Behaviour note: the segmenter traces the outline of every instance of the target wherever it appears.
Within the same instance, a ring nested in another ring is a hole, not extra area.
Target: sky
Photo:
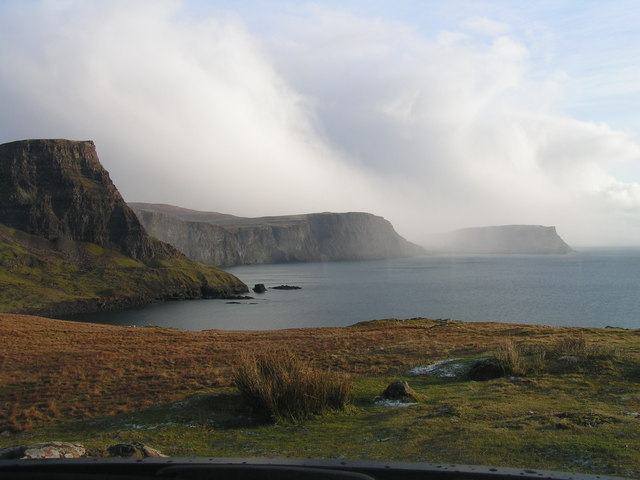
[[[402,236],[421,244],[432,234],[466,227],[513,224],[553,225],[570,245],[640,245],[640,2],[635,0],[447,1],[423,0],[314,2],[263,0],[250,1],[160,0],[0,0],[0,143],[28,138],[63,138],[94,141],[101,161],[126,201],[164,203],[243,216],[281,215],[328,211],[365,211],[386,217]]]

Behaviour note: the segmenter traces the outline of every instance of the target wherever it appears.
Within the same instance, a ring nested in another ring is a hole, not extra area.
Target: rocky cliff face
[[[25,140],[0,145],[0,306],[0,311],[11,312],[66,313],[143,304],[160,299],[214,297],[247,291],[246,286],[236,278],[220,270],[195,263],[170,245],[151,238],[122,198],[98,159],[93,142],[61,140]]]
[[[152,258],[166,250],[162,245],[153,245],[134,214],[124,201],[99,161],[94,144],[90,141],[46,140],[24,140],[0,145],[0,222],[10,227],[51,240],[69,239],[94,243],[101,246],[119,250],[136,259]]]
[[[212,265],[228,265],[339,260],[356,260],[390,258],[419,255],[425,253],[422,248],[407,241],[397,234],[390,223],[381,217],[365,213],[322,213],[292,216],[249,218],[236,217],[212,212],[200,212],[164,205],[136,203],[131,206],[149,233],[171,244],[195,260]]]
[[[441,235],[437,249],[459,253],[482,253],[523,254],[565,254],[572,251],[571,247],[557,234],[555,227],[538,226],[534,225],[509,225],[505,226],[480,227],[464,229]]]

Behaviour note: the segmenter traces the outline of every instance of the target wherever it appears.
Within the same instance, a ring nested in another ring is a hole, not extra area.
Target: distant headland
[[[247,218],[214,212],[202,212],[164,204],[130,203],[129,205],[150,234],[174,246],[194,260],[210,265],[225,266],[250,264],[381,259],[417,256],[426,254],[423,248],[408,241],[396,233],[390,222],[379,216],[360,212],[338,213],[320,213],[252,218]]]
[[[439,235],[434,239],[432,247],[435,250],[456,253],[500,254],[567,254],[574,250],[559,236],[554,226],[526,225],[505,225],[503,226],[494,226],[470,228],[463,229]]]

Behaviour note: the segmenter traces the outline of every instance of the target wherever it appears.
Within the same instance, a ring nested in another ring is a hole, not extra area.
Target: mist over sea
[[[566,255],[448,255],[376,261],[311,263],[241,266],[225,269],[237,276],[250,287],[263,282],[267,288],[284,284],[300,286],[301,290],[269,290],[263,294],[249,293],[255,300],[239,300],[237,304],[224,300],[203,300],[167,302],[130,310],[81,315],[70,319],[116,325],[139,326],[153,325],[193,330],[214,329],[253,330],[352,325],[357,322],[376,319],[421,317],[454,319],[466,321],[490,321],[561,326],[640,328],[640,248],[590,248]]]

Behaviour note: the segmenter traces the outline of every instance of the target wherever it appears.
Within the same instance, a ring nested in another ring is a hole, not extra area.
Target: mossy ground
[[[7,315],[0,316],[1,350],[0,398],[5,421],[17,420],[18,431],[0,437],[0,447],[51,440],[75,441],[100,450],[116,442],[140,441],[173,456],[336,458],[459,463],[534,468],[640,477],[640,331],[612,329],[576,329],[500,324],[472,324],[421,319],[374,322],[351,327],[263,332],[188,332],[170,329],[109,327]],[[229,380],[234,359],[243,351],[271,350],[282,346],[322,367],[350,373],[354,382],[353,403],[344,411],[331,413],[299,423],[264,424],[253,418]],[[508,337],[541,347],[578,334],[591,345],[614,347],[616,354],[605,361],[602,357],[563,370],[555,363],[548,364],[551,371],[477,382],[464,379],[407,376],[409,368],[453,356],[469,358],[491,354]],[[424,401],[409,407],[383,407],[371,401],[394,379],[407,380]],[[31,351],[20,354],[27,344]]]
[[[405,379],[426,399],[423,403],[407,407],[385,407],[374,404],[371,399],[383,390],[388,382],[399,377],[357,379],[353,404],[346,411],[327,414],[302,423],[273,425],[256,423],[242,406],[239,394],[233,388],[220,388],[173,403],[154,407],[145,411],[39,429],[15,435],[8,444],[25,444],[56,439],[76,442],[101,450],[112,444],[122,442],[142,442],[173,456],[333,458],[475,464],[634,476],[640,474],[640,420],[624,412],[640,399],[628,397],[637,384],[616,381],[606,385],[585,382],[580,378],[562,378],[503,379],[471,383],[410,377]],[[614,385],[619,394],[609,390]]]
[[[180,295],[198,294],[202,284],[232,292],[243,285],[235,277],[218,269],[198,264],[181,255],[177,255],[173,258],[152,259],[144,263],[115,251],[94,244],[68,241],[63,248],[58,249],[45,239],[37,237],[0,225],[0,312],[17,312],[45,310],[67,302],[113,302],[125,305],[129,302],[144,303],[173,294]]]

